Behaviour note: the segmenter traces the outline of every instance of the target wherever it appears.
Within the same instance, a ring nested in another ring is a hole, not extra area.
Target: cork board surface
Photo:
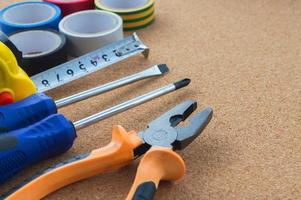
[[[301,199],[301,36],[301,2],[294,0],[227,0],[194,0],[186,1],[157,1],[157,19],[154,25],[146,29],[138,31],[139,35],[151,49],[150,57],[146,60],[140,55],[47,93],[56,99],[105,83],[136,72],[157,63],[167,63],[171,70],[169,74],[163,77],[142,81],[70,106],[58,111],[74,121],[179,79],[186,77],[192,78],[191,86],[153,101],[103,121],[78,132],[78,137],[72,149],[63,155],[38,164],[24,171],[0,188],[0,194],[40,169],[72,156],[105,146],[110,140],[112,124],[121,124],[128,130],[141,130],[153,119],[169,108],[187,99],[198,100],[199,110],[210,105],[214,110],[214,118],[200,137],[184,151],[180,153],[187,164],[187,173],[183,179],[175,183],[162,182],[155,198],[167,200],[179,199]],[[131,165],[121,170],[97,176],[75,183],[58,191],[45,198],[49,200],[74,199],[124,199],[134,178],[138,160]],[[14,1],[2,0],[0,4],[2,7]]]

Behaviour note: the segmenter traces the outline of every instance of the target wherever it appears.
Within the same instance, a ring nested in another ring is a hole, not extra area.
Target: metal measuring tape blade
[[[142,42],[138,36],[135,33],[130,36],[122,40],[113,43],[89,53],[80,57],[47,70],[31,77],[32,80],[35,84],[38,92],[44,92],[49,90],[60,86],[85,76],[91,73],[107,67],[113,64],[126,59],[137,54],[142,53],[146,59],[149,54],[149,48]]]

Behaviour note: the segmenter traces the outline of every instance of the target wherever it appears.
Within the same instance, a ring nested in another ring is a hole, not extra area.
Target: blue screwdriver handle
[[[4,183],[7,180],[23,169],[39,161],[64,153],[70,148],[71,148],[76,137],[76,132],[73,124],[62,115],[60,114],[54,114],[33,125],[26,128],[16,130],[0,135],[0,184]]]
[[[4,106],[0,106],[0,133],[3,133],[22,128],[26,127],[35,123],[43,119],[52,114],[57,113],[57,108],[53,99],[42,93],[36,93],[20,101],[10,104]]]

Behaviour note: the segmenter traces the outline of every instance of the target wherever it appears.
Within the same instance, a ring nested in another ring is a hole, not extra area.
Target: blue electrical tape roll
[[[11,5],[1,10],[0,15],[0,21],[1,27],[3,32],[7,34],[22,30],[36,28],[46,28],[58,30],[58,25],[61,18],[61,11],[59,7],[54,4],[45,2],[22,2],[20,3],[16,3]]]

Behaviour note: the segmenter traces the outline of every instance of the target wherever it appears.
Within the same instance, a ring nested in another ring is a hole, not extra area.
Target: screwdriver
[[[71,104],[91,97],[117,88],[140,80],[156,76],[162,75],[168,72],[169,70],[166,64],[159,64],[140,72],[120,79],[97,87],[84,91],[62,99],[55,101],[43,93],[36,93],[22,100],[15,103],[9,104],[4,106],[0,106],[0,111],[1,115],[0,120],[0,132],[6,132],[26,127],[39,121],[52,114],[57,113],[57,109]]]
[[[71,148],[76,137],[76,131],[114,115],[122,112],[146,102],[189,85],[191,79],[184,79],[172,84],[169,84],[163,87],[120,104],[110,108],[91,116],[73,123],[73,124],[61,114],[54,114],[28,127],[5,133],[0,135],[0,159],[1,163],[0,172],[0,183],[3,183],[10,178],[23,169],[39,161],[64,153],[70,148]]]

